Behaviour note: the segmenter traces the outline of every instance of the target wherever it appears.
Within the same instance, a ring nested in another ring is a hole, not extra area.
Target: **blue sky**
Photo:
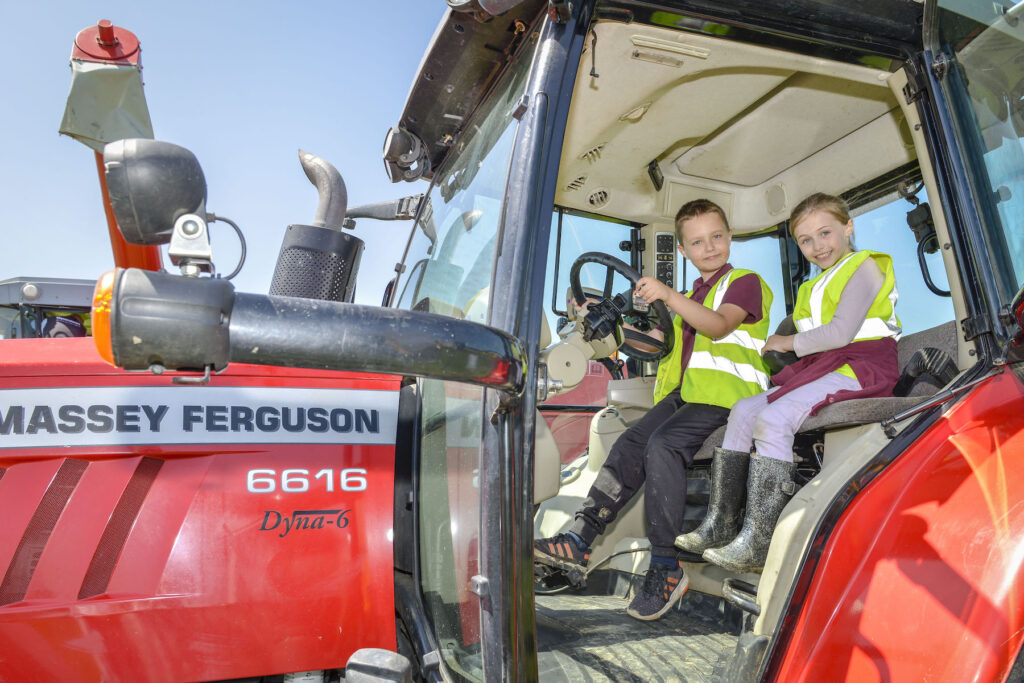
[[[77,32],[105,18],[136,33],[142,44],[143,79],[156,137],[192,149],[204,168],[208,189],[208,210],[237,221],[247,236],[249,253],[246,265],[234,282],[240,291],[267,292],[286,225],[311,222],[317,203],[316,191],[303,175],[296,152],[300,147],[332,162],[346,179],[350,206],[426,191],[425,182],[391,185],[384,171],[380,154],[387,128],[397,123],[421,58],[446,7],[444,0],[392,0],[388,2],[143,2],[125,0],[27,3],[7,0],[0,4],[8,58],[0,80],[4,102],[0,107],[0,128],[7,134],[0,161],[0,192],[5,249],[0,250],[0,279],[21,275],[94,278],[113,266],[92,150],[58,132],[70,83],[69,55]],[[360,221],[355,233],[366,242],[356,301],[377,304],[405,245],[411,223]],[[230,228],[218,222],[212,226],[214,254],[220,272],[231,272],[238,258],[237,242]]]
[[[70,84],[69,55],[77,32],[105,18],[134,32],[142,41],[143,78],[156,137],[190,148],[202,163],[208,184],[208,210],[238,221],[248,238],[249,257],[234,286],[240,291],[267,292],[286,225],[311,222],[318,199],[297,162],[299,146],[337,165],[346,180],[350,207],[426,191],[425,182],[392,184],[386,179],[380,155],[387,128],[397,123],[420,60],[447,5],[441,0],[393,0],[387,3],[345,2],[208,2],[144,3],[136,1],[15,3],[6,1],[0,15],[10,29],[4,34],[9,59],[0,81],[6,100],[0,108],[0,126],[7,133],[0,164],[4,249],[0,249],[0,279],[21,275],[94,278],[113,266],[91,149],[57,133]],[[857,221],[859,244],[897,254],[901,299],[899,310],[909,332],[931,325],[933,317],[952,318],[948,302],[925,292],[913,254],[913,238],[905,223],[906,202],[900,202]],[[357,302],[377,305],[406,244],[411,223],[361,220],[355,232],[366,244],[359,276]],[[221,273],[231,272],[239,256],[234,233],[223,223],[212,226],[214,253]]]

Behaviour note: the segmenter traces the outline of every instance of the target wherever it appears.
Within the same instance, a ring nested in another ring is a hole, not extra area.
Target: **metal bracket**
[[[562,24],[566,23],[570,18],[572,10],[572,5],[570,0],[549,0],[549,4],[548,13],[551,20],[557,23]]]
[[[172,383],[183,385],[191,385],[204,386],[209,384],[211,379],[212,375],[221,374],[226,368],[219,371],[214,371],[212,365],[207,365],[204,369],[204,373],[202,376],[180,375],[172,377]],[[154,374],[160,375],[164,371],[162,365],[160,370],[155,370],[152,365],[150,369]]]
[[[520,121],[527,111],[529,103],[529,94],[523,94],[520,98],[512,112],[512,117]]]
[[[422,669],[429,670],[440,669],[441,661],[441,654],[439,650],[435,650],[425,654],[422,659]]]
[[[970,341],[983,334],[988,334],[992,332],[992,322],[988,315],[983,314],[962,320],[961,326],[965,336],[965,340]]]
[[[907,105],[911,104],[921,98],[922,90],[908,81],[908,83],[904,85],[903,92],[905,99]]]
[[[948,57],[942,54],[938,54],[933,61],[931,67],[933,74],[938,80],[942,80],[945,76],[949,69],[950,61]]]
[[[907,81],[902,90],[907,105],[909,105],[921,98],[923,91],[922,83],[923,79],[917,64],[913,61],[908,61],[905,66],[905,71],[907,75]]]
[[[204,216],[189,213],[181,215],[175,222],[168,248],[168,255],[173,265],[180,267],[183,276],[191,277],[198,277],[200,273],[213,274],[214,270],[211,247],[209,237],[207,222]]]
[[[511,412],[514,406],[518,406],[518,397],[509,393],[502,392],[499,399],[499,402],[492,413],[489,420],[492,425],[498,425],[499,416]]]
[[[489,594],[489,582],[487,578],[481,575],[474,575],[470,580],[470,591],[481,598],[486,598]]]

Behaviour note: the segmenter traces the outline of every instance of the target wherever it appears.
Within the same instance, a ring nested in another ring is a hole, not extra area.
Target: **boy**
[[[589,559],[589,547],[646,481],[645,509],[653,555],[643,585],[626,610],[629,615],[642,620],[659,619],[685,592],[689,585],[673,543],[681,530],[685,505],[686,469],[707,437],[726,422],[732,405],[739,399],[766,390],[769,376],[759,353],[768,335],[771,291],[757,273],[735,270],[728,262],[732,234],[722,208],[707,199],[699,199],[687,203],[678,211],[675,222],[680,251],[701,273],[689,295],[683,294],[648,276],[638,282],[634,294],[645,301],[663,300],[675,314],[675,341],[671,354],[660,363],[655,391],[655,407],[616,440],[569,532],[553,538],[534,540],[535,561],[552,567],[584,569]]]

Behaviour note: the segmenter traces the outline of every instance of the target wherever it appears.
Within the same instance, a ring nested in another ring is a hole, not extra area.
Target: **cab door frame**
[[[526,90],[517,112],[521,118],[508,176],[498,250],[492,282],[503,284],[502,296],[491,297],[489,323],[523,340],[527,360],[526,391],[513,402],[497,391],[487,390],[484,408],[494,427],[485,437],[481,484],[480,559],[488,584],[481,635],[485,676],[488,680],[536,680],[538,675],[532,561],[534,441],[537,411],[536,391],[546,268],[557,173],[573,87],[594,3],[573,3],[571,13],[563,23],[549,15],[540,23],[540,44]]]

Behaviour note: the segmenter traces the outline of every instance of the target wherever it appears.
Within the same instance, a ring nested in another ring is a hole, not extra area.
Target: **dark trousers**
[[[686,468],[707,437],[727,421],[729,410],[718,406],[684,402],[677,391],[662,400],[638,422],[617,439],[576,517],[572,530],[590,544],[600,535],[641,487],[645,484],[645,507],[648,523],[648,535],[654,556],[675,557],[674,539],[680,533],[684,515],[686,491]]]

